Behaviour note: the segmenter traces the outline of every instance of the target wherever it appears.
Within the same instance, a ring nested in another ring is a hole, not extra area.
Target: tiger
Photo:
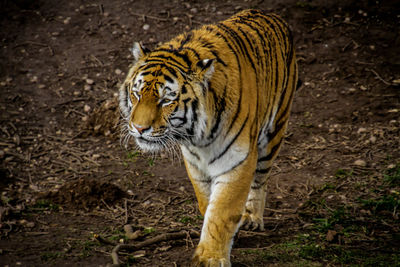
[[[143,151],[156,152],[176,146],[180,148],[181,154],[198,202],[198,208],[204,219],[199,242],[192,257],[191,266],[231,266],[230,257],[234,237],[240,227],[253,230],[264,230],[263,214],[266,200],[266,186],[272,165],[282,145],[298,80],[298,71],[292,34],[286,22],[276,14],[267,14],[259,10],[250,9],[242,11],[223,21],[186,32],[150,50],[136,42],[131,49],[133,60],[127,75],[119,90],[119,104],[127,136],[134,138],[138,147]]]

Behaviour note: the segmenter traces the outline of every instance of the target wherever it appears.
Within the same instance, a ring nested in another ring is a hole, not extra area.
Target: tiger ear
[[[202,76],[204,80],[207,80],[211,78],[213,73],[214,73],[214,63],[215,59],[205,59],[198,61],[196,65],[200,71],[199,73],[201,78]]]
[[[134,63],[135,63],[147,53],[149,52],[149,50],[141,45],[139,42],[135,42],[130,50],[133,56],[133,59]]]

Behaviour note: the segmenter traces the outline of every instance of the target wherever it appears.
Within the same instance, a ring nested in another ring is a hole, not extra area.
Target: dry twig
[[[120,264],[118,254],[120,250],[134,251],[144,247],[150,246],[150,245],[164,241],[174,240],[179,239],[186,238],[188,235],[193,238],[197,238],[201,235],[196,231],[190,230],[192,231],[183,231],[171,233],[164,233],[136,244],[119,244],[114,247],[112,251],[111,255],[113,262],[113,267],[120,266]]]

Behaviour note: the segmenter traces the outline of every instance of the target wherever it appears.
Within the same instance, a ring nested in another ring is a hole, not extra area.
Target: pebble
[[[91,90],[92,88],[92,86],[88,84],[85,84],[84,86],[84,90],[87,91]]]
[[[84,107],[84,111],[87,112],[88,112],[92,109],[91,108],[90,106],[86,104]]]
[[[43,89],[47,86],[43,84],[39,84],[38,87],[39,89]]]
[[[371,143],[375,143],[377,139],[375,136],[371,136],[369,139],[369,140]]]
[[[69,24],[71,19],[71,17],[67,17],[67,18],[63,20],[64,25],[65,24]]]
[[[143,30],[147,31],[148,30],[150,29],[150,25],[148,24],[144,24],[143,26]]]
[[[351,93],[353,93],[357,91],[355,88],[350,88],[347,90]]]
[[[120,75],[122,72],[120,69],[115,69],[115,74]]]
[[[367,132],[367,129],[362,127],[358,129],[357,134],[361,134]]]
[[[367,87],[363,85],[361,85],[360,88],[362,91],[366,91],[367,89]]]
[[[75,96],[80,96],[81,94],[81,92],[79,91],[74,91],[73,94]]]
[[[366,161],[359,159],[357,160],[353,163],[354,165],[362,167],[366,167],[367,165]]]
[[[94,80],[92,79],[87,78],[86,81],[87,84],[89,85],[93,85],[94,84]]]
[[[393,169],[397,166],[395,164],[391,164],[387,166],[387,169]]]

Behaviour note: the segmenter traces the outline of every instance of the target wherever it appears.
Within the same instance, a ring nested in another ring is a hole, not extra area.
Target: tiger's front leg
[[[204,221],[202,229],[200,241],[195,251],[191,266],[224,267],[231,266],[230,261],[230,255],[233,238],[240,225],[241,218],[245,208],[245,205],[253,178],[256,163],[254,158],[249,155],[248,159],[232,170],[220,176],[213,179],[211,183],[211,188],[208,205],[206,209]]]

